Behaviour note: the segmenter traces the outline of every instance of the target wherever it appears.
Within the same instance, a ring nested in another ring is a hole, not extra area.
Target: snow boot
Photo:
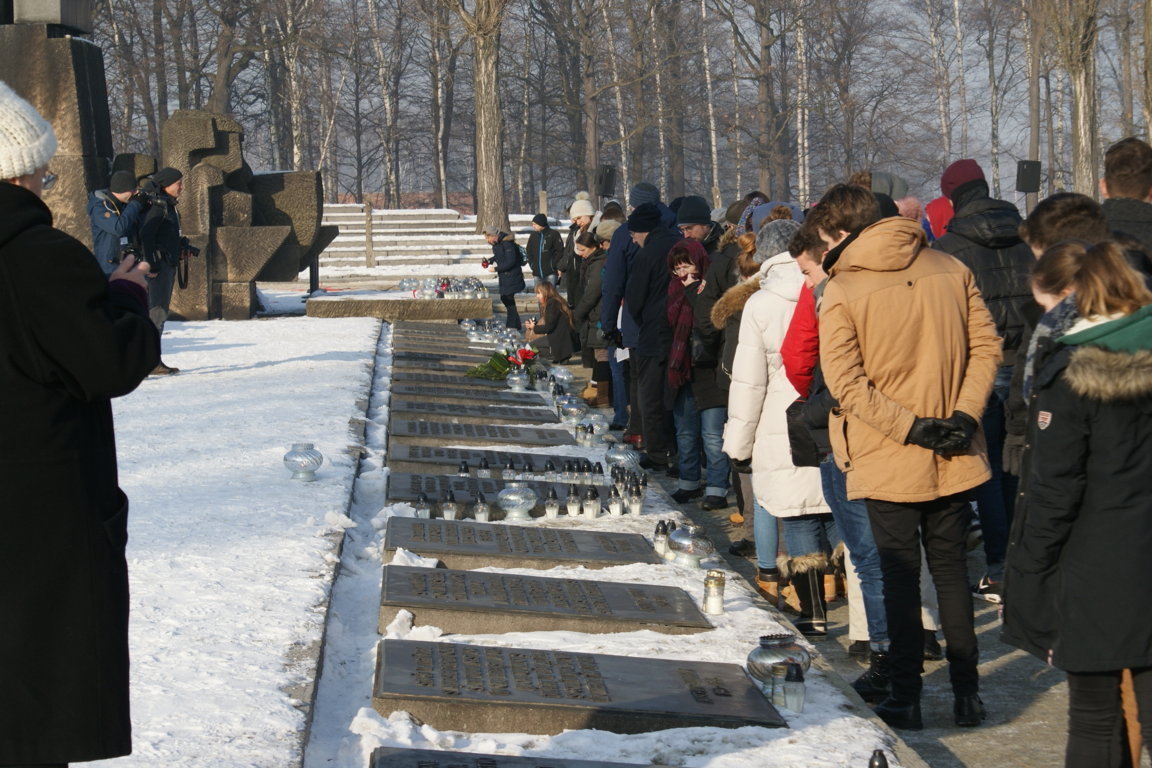
[[[852,683],[852,687],[866,702],[875,703],[882,701],[890,695],[890,660],[887,652],[872,651],[869,668]]]
[[[793,558],[783,558],[786,564],[780,568],[782,575],[787,574],[800,606],[800,616],[794,623],[798,631],[809,639],[819,639],[827,636],[827,612],[823,584],[823,578],[828,568],[828,559],[824,554],[815,553]]]

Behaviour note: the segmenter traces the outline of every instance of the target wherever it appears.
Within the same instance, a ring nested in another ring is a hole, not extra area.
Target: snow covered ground
[[[164,361],[183,370],[175,377],[147,379],[136,392],[115,402],[121,481],[131,500],[129,559],[132,589],[132,693],[135,754],[106,764],[120,768],[167,765],[195,768],[265,767],[364,768],[376,746],[404,746],[685,766],[781,768],[788,766],[865,766],[873,749],[891,747],[891,737],[852,706],[814,665],[808,678],[808,706],[803,714],[782,711],[792,728],[685,728],[635,736],[578,730],[555,736],[521,733],[518,722],[499,735],[445,732],[415,723],[402,712],[383,718],[373,711],[370,698],[376,646],[382,535],[388,516],[413,514],[408,504],[384,504],[387,395],[390,379],[390,327],[373,320],[279,317],[245,322],[169,322],[164,339]],[[602,635],[553,631],[449,638],[453,641],[741,664],[761,634],[779,629],[773,615],[755,606],[747,589],[735,578],[729,580],[725,615],[714,618],[715,630],[694,635],[666,635],[649,631]],[[681,586],[697,599],[702,597],[702,572],[670,565],[624,566],[594,571],[565,567],[542,573]],[[652,492],[643,519],[558,520],[551,524],[650,533],[657,519],[680,514]],[[281,458],[293,442],[313,442],[327,457],[315,483],[291,481]],[[311,653],[324,636],[329,596],[327,646],[311,732],[303,759],[306,687],[315,674]],[[412,626],[410,615],[400,612],[388,627],[388,637],[448,641],[436,627]],[[300,291],[261,291],[274,312],[301,312]],[[560,452],[594,457],[595,450],[575,447]],[[431,564],[405,552],[406,564]],[[357,426],[367,418],[363,443]],[[337,561],[341,574],[332,590]]]

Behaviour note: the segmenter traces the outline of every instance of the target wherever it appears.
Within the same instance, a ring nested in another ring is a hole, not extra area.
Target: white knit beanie
[[[51,125],[25,100],[18,95],[4,82],[0,80],[0,179],[7,180],[29,175],[47,164],[57,151],[57,141]]]

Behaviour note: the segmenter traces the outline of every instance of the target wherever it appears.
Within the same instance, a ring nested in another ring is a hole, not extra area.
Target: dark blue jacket
[[[511,295],[525,290],[526,285],[524,280],[520,252],[518,247],[508,234],[501,232],[496,243],[492,245],[493,255],[493,260],[499,279],[499,295]]]
[[[663,358],[669,354],[672,336],[667,317],[667,295],[671,274],[667,261],[669,250],[683,238],[679,232],[661,225],[649,233],[644,245],[635,257],[625,291],[625,308],[640,328],[636,352],[640,357]]]
[[[563,241],[559,233],[548,226],[541,230],[531,232],[526,249],[532,274],[536,277],[543,279],[557,274],[557,265],[563,257],[564,249]]]
[[[93,239],[93,252],[99,265],[106,275],[112,274],[118,264],[122,246],[135,242],[144,209],[139,200],[133,197],[125,204],[114,198],[108,190],[99,190],[90,195],[87,207]]]
[[[604,270],[600,314],[601,328],[605,334],[619,329],[623,337],[624,347],[635,348],[639,345],[639,327],[628,311],[623,312],[621,322],[617,322],[618,311],[624,299],[626,286],[636,254],[641,250],[632,242],[628,223],[622,223],[614,234],[608,250]],[[664,226],[675,232],[676,215],[662,203],[656,203],[660,209]]]

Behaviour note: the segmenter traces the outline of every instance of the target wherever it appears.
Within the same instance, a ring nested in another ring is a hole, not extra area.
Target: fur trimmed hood
[[[1066,379],[1075,394],[1106,402],[1135,399],[1152,395],[1152,350],[1139,350],[1135,352],[1113,351],[1094,346],[1081,346],[1074,350],[1066,370]]]
[[[760,275],[756,274],[738,283],[724,293],[713,305],[710,316],[713,327],[720,329],[724,328],[730,319],[742,311],[746,303],[760,288]]]

